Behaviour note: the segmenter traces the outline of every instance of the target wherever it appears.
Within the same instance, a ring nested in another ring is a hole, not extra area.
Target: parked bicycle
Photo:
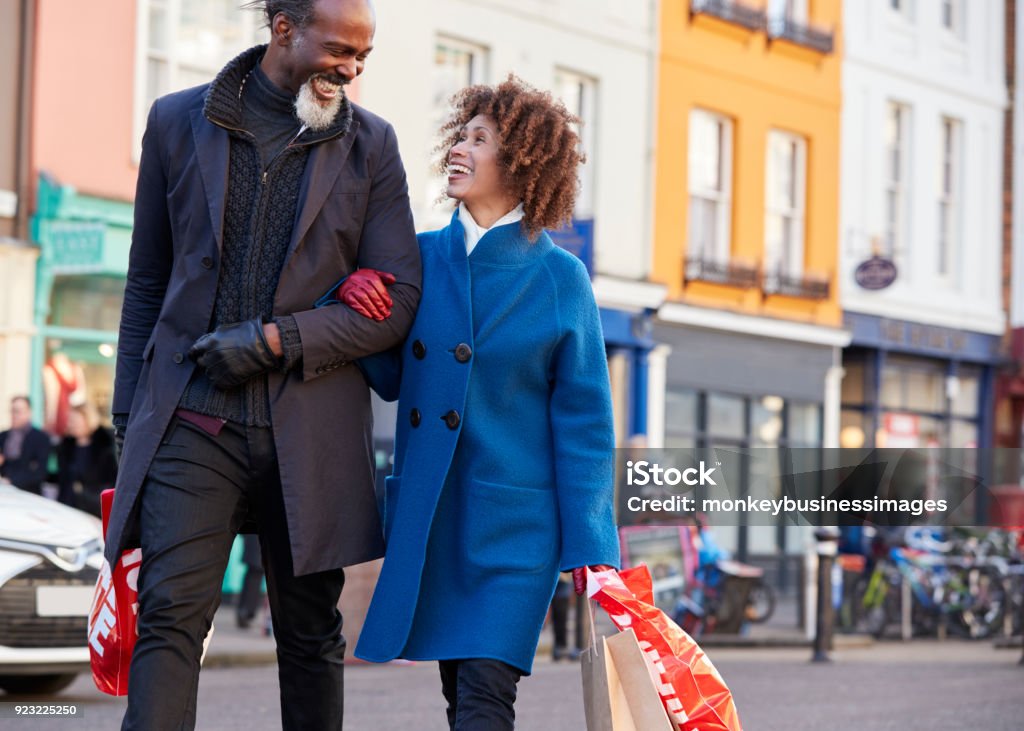
[[[1007,573],[980,547],[983,543],[947,540],[933,532],[911,529],[904,536],[905,545],[889,547],[887,553],[875,561],[872,570],[858,581],[852,594],[852,604],[857,628],[878,637],[884,636],[889,628],[902,622],[903,586],[909,587],[911,629],[916,635],[941,633],[947,630],[966,637],[977,639],[989,637],[999,631],[1008,605],[1011,601],[1002,577]]]

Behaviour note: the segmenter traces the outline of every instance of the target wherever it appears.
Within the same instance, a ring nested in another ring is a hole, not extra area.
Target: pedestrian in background
[[[4,477],[16,487],[37,494],[42,494],[42,486],[48,477],[49,460],[52,450],[51,436],[32,425],[32,406],[28,396],[19,395],[12,398],[10,404],[10,429],[0,433],[0,476]]]
[[[421,270],[405,176],[394,131],[386,121],[350,103],[344,88],[362,72],[373,45],[376,21],[370,0],[259,0],[269,26],[269,45],[252,47],[227,63],[212,83],[161,97],[152,105],[143,139],[112,409],[124,443],[105,553],[112,565],[131,544],[140,546],[138,638],[132,658],[123,730],[178,731],[194,728],[202,646],[220,601],[223,578],[237,532],[259,531],[278,658],[282,727],[288,731],[337,731],[342,728],[345,643],[338,603],[345,577],[343,567],[381,557],[383,539],[374,486],[370,392],[352,360],[392,347],[406,337],[419,299]],[[370,321],[344,307],[314,309],[309,295],[362,266],[392,270],[394,314],[387,322]]]
[[[243,550],[242,561],[246,568],[237,601],[236,622],[239,629],[248,629],[252,621],[256,616],[262,604],[262,585],[264,578],[260,544],[257,534],[245,534],[243,538]]]
[[[586,610],[585,600],[582,596],[574,594],[572,578],[565,574],[561,574],[550,607],[550,614],[553,637],[552,660],[556,662],[565,659],[572,661],[579,660],[583,645],[583,614]],[[569,624],[570,606],[574,606],[574,622],[573,645],[569,647]]]
[[[100,495],[102,491],[114,487],[117,475],[117,460],[112,432],[99,424],[95,409],[85,404],[70,407],[67,414],[66,435],[57,446],[59,499],[63,503],[100,517]]]
[[[574,119],[560,102],[512,77],[498,86],[473,86],[455,96],[455,113],[442,129],[442,168],[448,179],[447,195],[460,202],[448,228],[419,235],[424,271],[423,299],[410,335],[402,348],[362,361],[370,383],[385,400],[399,399],[394,474],[386,480],[385,515],[387,553],[355,655],[378,663],[393,659],[438,660],[449,726],[456,731],[500,731],[514,728],[514,705],[519,677],[530,674],[539,637],[560,571],[572,571],[582,593],[586,566],[619,565],[619,547],[613,513],[613,422],[607,363],[598,310],[584,263],[553,243],[543,229],[556,227],[571,218],[577,191],[577,167],[581,160]],[[379,295],[386,281],[371,273],[341,286],[340,298],[372,318],[388,317],[387,302]]]

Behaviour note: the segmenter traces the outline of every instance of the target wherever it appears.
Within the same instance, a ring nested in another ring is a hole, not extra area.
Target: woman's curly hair
[[[577,166],[585,161],[574,126],[580,123],[579,118],[569,112],[561,101],[554,99],[550,93],[538,90],[511,74],[498,86],[476,85],[465,88],[452,97],[453,113],[440,129],[441,140],[435,149],[437,172],[444,174],[447,168],[449,151],[458,143],[463,127],[477,115],[486,115],[495,122],[499,139],[498,163],[505,187],[524,203],[523,227],[530,240],[535,240],[543,228],[554,229],[571,220],[579,185]]]

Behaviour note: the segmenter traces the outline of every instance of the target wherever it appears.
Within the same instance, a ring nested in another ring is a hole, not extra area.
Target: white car
[[[87,619],[102,559],[102,533],[100,520],[88,514],[0,482],[0,689],[17,694],[53,694],[70,685],[78,674],[89,669]]]

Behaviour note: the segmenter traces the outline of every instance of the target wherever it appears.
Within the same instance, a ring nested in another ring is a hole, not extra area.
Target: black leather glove
[[[118,413],[112,415],[112,423],[114,432],[115,450],[115,456],[118,462],[120,462],[128,422],[130,414]]]
[[[278,367],[281,361],[271,350],[264,334],[262,321],[258,319],[222,326],[198,339],[189,351],[189,357],[204,369],[215,386],[225,389],[237,386],[262,373]]]

